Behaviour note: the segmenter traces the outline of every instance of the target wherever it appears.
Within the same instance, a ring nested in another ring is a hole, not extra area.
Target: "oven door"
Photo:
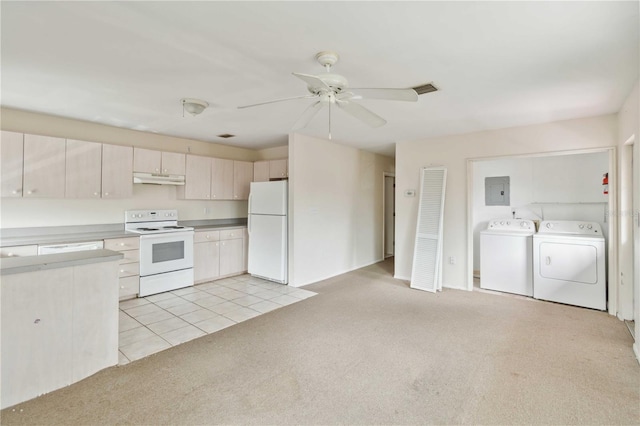
[[[144,235],[140,236],[140,276],[146,276],[192,268],[193,268],[193,231],[185,232],[174,232]]]

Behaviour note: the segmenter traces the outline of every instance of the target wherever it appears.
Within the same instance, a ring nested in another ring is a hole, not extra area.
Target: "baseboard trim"
[[[302,287],[320,282],[331,278],[351,272],[383,261],[385,259],[379,258],[368,263],[354,267],[350,269],[339,272],[320,278],[314,279],[314,281],[300,284],[296,283],[288,283],[292,287]]]

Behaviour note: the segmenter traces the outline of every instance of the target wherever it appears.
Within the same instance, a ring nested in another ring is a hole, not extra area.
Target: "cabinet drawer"
[[[194,243],[198,243],[212,241],[218,241],[220,238],[220,231],[198,231],[194,233]]]
[[[122,300],[122,299],[135,297],[139,292],[139,276],[130,276],[132,277],[121,278],[119,281],[119,299]]]
[[[135,250],[139,249],[139,237],[125,237],[127,238],[105,239],[104,242],[104,248],[109,250],[118,251],[131,250]]]
[[[23,246],[12,246],[0,248],[0,257],[4,258],[7,257],[32,256],[37,255],[37,245],[25,245]]]
[[[220,233],[220,240],[227,240],[232,239],[243,238],[245,228],[236,228],[238,229],[221,230]]]
[[[128,264],[130,263],[139,262],[139,250],[126,250],[121,252],[124,256],[125,257],[120,260],[120,265]]]
[[[119,277],[122,278],[133,276],[138,276],[140,268],[139,267],[139,262],[137,262],[133,263],[123,264],[119,266]]]

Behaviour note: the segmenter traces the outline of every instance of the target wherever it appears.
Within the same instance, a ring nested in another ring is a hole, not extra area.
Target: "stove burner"
[[[160,229],[158,228],[152,228],[145,227],[141,228],[137,228],[137,230],[142,231],[157,231]]]

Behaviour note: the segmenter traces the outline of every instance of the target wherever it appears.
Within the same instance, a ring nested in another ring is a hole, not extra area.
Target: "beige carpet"
[[[110,368],[77,384],[3,411],[2,424],[470,424],[640,424],[640,368],[632,353],[632,342],[623,322],[602,312],[502,295],[451,290],[433,294],[409,289],[405,283],[391,278],[392,260],[306,287],[319,295],[121,367]]]

